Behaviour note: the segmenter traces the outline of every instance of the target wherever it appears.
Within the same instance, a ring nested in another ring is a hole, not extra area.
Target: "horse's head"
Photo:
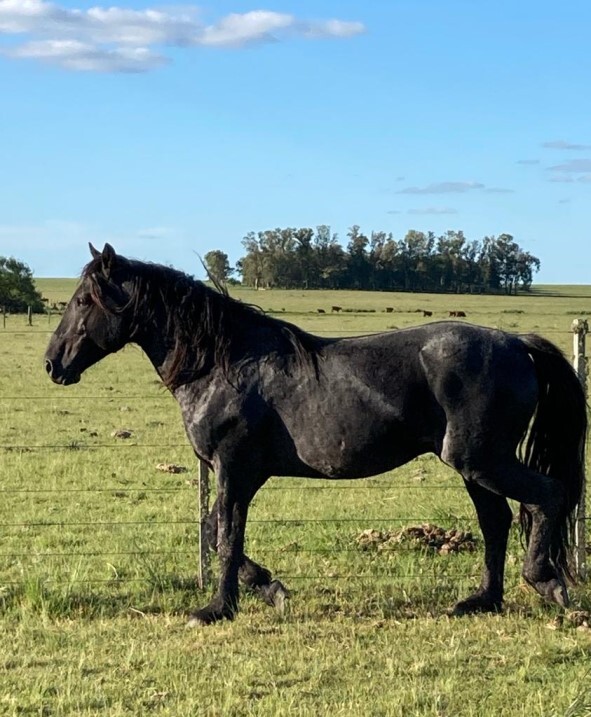
[[[106,244],[102,252],[89,245],[93,258],[84,271],[80,283],[68,305],[60,322],[51,339],[45,355],[45,369],[54,382],[65,385],[77,383],[85,370],[106,356],[121,349],[130,339],[129,321],[126,315],[130,297],[126,289],[130,263],[125,258],[118,256],[110,245]]]

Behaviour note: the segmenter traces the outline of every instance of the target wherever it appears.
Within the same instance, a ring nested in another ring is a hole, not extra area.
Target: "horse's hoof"
[[[290,595],[289,591],[279,580],[273,580],[270,584],[257,587],[258,592],[266,604],[276,608],[277,611],[282,614],[285,612],[286,602]]]
[[[282,615],[285,613],[287,602],[290,596],[290,592],[280,581],[274,580],[269,587],[269,596],[276,610]]]
[[[546,581],[527,581],[546,601],[555,603],[564,608],[569,607],[569,598],[566,586],[560,578],[556,577]]]
[[[221,608],[215,605],[209,605],[204,608],[192,612],[186,627],[193,627],[203,625],[209,625],[224,619],[233,620],[236,614],[237,610],[227,606],[221,607]]]
[[[502,600],[493,598],[483,593],[478,592],[465,599],[458,602],[451,611],[450,615],[454,617],[459,617],[472,614],[485,613],[498,613],[502,611]]]

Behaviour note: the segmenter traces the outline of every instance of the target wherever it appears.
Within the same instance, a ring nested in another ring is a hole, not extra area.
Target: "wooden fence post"
[[[28,326],[32,326],[32,307],[30,304],[27,308]]]
[[[581,499],[577,508],[576,517],[575,550],[575,566],[578,577],[582,580],[587,579],[586,536],[586,486],[584,485]],[[585,352],[586,338],[589,329],[587,319],[576,319],[572,322],[573,340],[573,366],[579,377],[586,395],[587,391],[587,361]]]
[[[206,535],[206,523],[209,512],[209,497],[210,493],[209,478],[209,470],[207,464],[200,459],[199,464],[198,488],[199,528],[199,562],[198,583],[199,589],[204,589],[210,583],[210,551]]]
[[[4,306],[2,307],[3,323],[3,328],[6,328],[6,307]]]

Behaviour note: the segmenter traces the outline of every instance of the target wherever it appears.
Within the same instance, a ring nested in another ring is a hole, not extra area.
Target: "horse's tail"
[[[520,449],[521,458],[526,465],[539,473],[556,478],[564,485],[564,501],[559,513],[550,549],[550,557],[556,569],[566,578],[574,582],[575,578],[571,565],[572,550],[575,530],[576,508],[583,495],[585,478],[585,447],[587,428],[587,409],[585,393],[579,378],[563,354],[554,344],[536,335],[528,334],[519,337],[526,347],[534,363],[539,387],[538,404],[528,432],[521,442]],[[527,543],[530,536],[532,521],[530,512],[522,505],[520,509],[520,523]]]

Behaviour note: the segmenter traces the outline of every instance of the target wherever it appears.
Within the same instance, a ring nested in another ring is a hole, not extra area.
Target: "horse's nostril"
[[[46,359],[45,362],[45,368],[48,374],[50,375],[52,374],[53,366],[53,365],[50,359]]]

